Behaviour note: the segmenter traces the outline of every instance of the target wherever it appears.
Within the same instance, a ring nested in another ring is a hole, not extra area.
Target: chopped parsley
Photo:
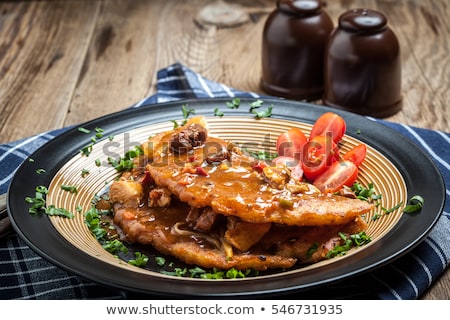
[[[147,263],[149,259],[146,255],[141,253],[142,252],[135,252],[135,259],[130,259],[127,263],[138,267],[144,267]]]
[[[48,193],[47,187],[43,186],[37,186],[35,189],[35,197],[26,197],[25,200],[27,203],[31,204],[29,211],[30,214],[45,214],[51,216],[61,216],[69,218],[73,218],[74,217],[73,213],[63,208],[57,208],[53,205],[48,205],[47,207],[46,200],[46,196]]]
[[[84,219],[85,223],[90,231],[94,236],[97,240],[106,240],[107,231],[102,228],[101,212],[98,209],[93,206],[91,206],[91,207],[84,215]]]
[[[263,104],[264,102],[261,100],[257,100],[251,103],[250,104],[250,112],[255,115],[256,118],[262,118],[271,117],[273,108],[273,105],[268,106],[267,110],[259,111],[259,109]]]
[[[247,154],[253,157],[258,160],[271,160],[275,159],[278,155],[278,154],[273,152],[260,150],[254,151],[246,148],[242,150]]]
[[[258,271],[250,269],[244,270],[238,270],[233,268],[226,270],[222,270],[214,268],[209,272],[197,266],[193,268],[174,268],[173,271],[162,271],[163,274],[181,277],[185,277],[188,276],[192,278],[211,279],[233,279],[249,277],[258,275]]]
[[[60,188],[65,191],[67,191],[71,193],[75,193],[74,194],[78,193],[77,187],[76,186],[68,185],[61,185]]]
[[[180,125],[176,120],[171,120],[171,121],[173,124],[173,128],[175,129],[186,124],[189,117],[190,116],[194,114],[195,114],[195,109],[191,108],[187,108],[189,107],[185,104],[183,104],[181,108],[183,119]]]
[[[91,142],[91,143],[81,149],[80,151],[82,155],[87,157],[88,156],[92,153],[94,143]]]
[[[239,100],[241,99],[236,97],[231,100],[231,102],[226,102],[226,107],[232,109],[238,109],[240,105],[241,100]]]
[[[46,202],[46,196],[48,193],[48,189],[44,186],[37,186],[35,189],[35,197],[26,197],[25,200],[28,203],[33,205],[29,208],[29,213],[34,214],[45,212]]]
[[[114,240],[105,241],[105,242],[102,246],[105,250],[113,254],[120,252],[125,253],[129,252],[128,251],[128,248],[119,240],[118,239],[114,239]]]
[[[93,147],[96,142],[103,137],[105,131],[101,128],[97,127],[94,130],[95,134],[91,137],[90,141],[91,142],[80,150],[80,151],[82,155],[87,157],[88,156],[92,153]],[[78,130],[79,131],[83,133],[87,134],[91,133],[91,130],[85,128],[79,127]]]
[[[214,115],[217,116],[221,117],[224,116],[224,112],[219,109],[220,108],[215,108],[214,111]]]
[[[158,266],[164,266],[166,262],[165,258],[161,257],[155,257],[155,261]]]
[[[381,199],[382,195],[381,194],[377,194],[374,188],[374,184],[373,183],[369,183],[367,187],[365,187],[361,184],[357,182],[356,182],[352,185],[351,189],[354,193],[357,198],[361,200],[368,201],[378,200]]]
[[[50,216],[61,216],[69,218],[73,218],[74,217],[73,213],[64,208],[57,208],[53,205],[49,205],[45,210],[45,213]]]
[[[344,244],[335,247],[326,253],[326,258],[333,258],[333,257],[345,255],[351,248],[355,247],[359,247],[368,243],[372,240],[364,231],[356,234],[349,235],[349,236],[339,231],[339,237],[343,240]]]
[[[319,246],[317,242],[314,242],[310,247],[307,252],[307,257],[309,258],[318,250]]]
[[[135,148],[130,150],[126,152],[123,158],[115,159],[111,157],[108,157],[108,163],[114,167],[118,172],[121,172],[128,171],[134,168],[135,165],[133,159],[143,154],[143,149],[139,146],[135,146]]]
[[[85,178],[89,173],[90,173],[88,169],[83,168],[81,171],[81,177]]]
[[[90,130],[82,127],[80,127],[79,126],[78,131],[83,133],[88,134],[91,132]]]
[[[114,237],[109,235],[105,229],[108,223],[105,223],[102,219],[102,215],[108,215],[112,212],[109,210],[99,210],[93,204],[88,211],[84,215],[84,220],[89,230],[96,240],[100,242],[105,250],[115,255],[121,253],[125,254],[129,251],[122,241]],[[140,267],[144,267],[148,263],[148,258],[146,255],[139,252],[134,252],[134,259],[130,259],[126,262],[129,264]],[[92,202],[94,203],[104,197],[97,196]],[[114,229],[114,226],[110,225],[108,229]]]
[[[263,100],[257,99],[259,100],[253,101],[255,102],[250,103],[250,111],[254,110],[253,109],[261,107],[263,104],[264,103]]]
[[[412,197],[411,197],[404,209],[403,212],[410,214],[419,212],[422,208],[424,203],[424,199],[420,195],[416,195]]]
[[[94,129],[96,133],[95,132],[95,137],[96,139],[100,139],[102,138],[104,133],[104,129],[97,127]]]

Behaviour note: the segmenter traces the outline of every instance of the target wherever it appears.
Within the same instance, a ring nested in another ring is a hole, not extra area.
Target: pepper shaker
[[[378,117],[385,117],[393,115],[402,108],[401,85],[401,66],[400,47],[396,36],[387,25],[387,19],[382,13],[368,9],[354,9],[344,13],[339,17],[338,26],[331,35],[326,48],[325,59],[324,91],[323,102],[326,105],[360,114]]]
[[[323,93],[323,61],[326,42],[334,27],[331,19],[321,6],[321,1],[315,0],[277,0],[277,7],[269,16],[266,21],[263,32],[262,57],[262,76],[260,86],[266,93],[291,99],[306,100],[320,99]]]

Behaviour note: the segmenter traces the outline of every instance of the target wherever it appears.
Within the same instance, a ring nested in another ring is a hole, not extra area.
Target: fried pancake
[[[243,154],[238,148],[226,141],[219,138],[207,136],[202,144],[184,153],[179,153],[170,149],[170,141],[184,129],[188,128],[189,123],[182,128],[159,135],[155,141],[150,140],[146,150],[151,150],[154,159],[145,168],[158,186],[166,188],[183,202],[197,208],[210,207],[214,212],[228,216],[235,216],[245,221],[253,223],[274,223],[301,226],[318,226],[344,224],[371,210],[374,206],[367,202],[331,194],[321,194],[311,186],[300,192],[291,192],[295,187],[296,182],[286,180],[283,186],[274,186],[273,182],[254,168],[255,159]],[[221,161],[212,161],[207,159],[217,159]]]
[[[121,229],[121,233],[125,235],[128,242],[132,243],[149,244],[163,254],[173,256],[186,263],[208,268],[228,269],[233,268],[244,270],[248,269],[261,270],[284,268],[291,268],[297,261],[301,264],[317,262],[325,259],[327,252],[336,246],[343,244],[337,232],[342,232],[350,234],[359,232],[365,229],[366,225],[362,220],[358,219],[345,225],[326,227],[291,227],[280,225],[272,225],[259,242],[242,251],[229,244],[220,225],[206,233],[195,231],[186,224],[188,213],[191,209],[185,204],[176,202],[167,208],[150,208],[146,207],[134,208],[116,204],[114,208],[114,223]],[[252,226],[248,225],[247,233],[240,233],[238,239],[242,241],[246,234],[253,241]]]

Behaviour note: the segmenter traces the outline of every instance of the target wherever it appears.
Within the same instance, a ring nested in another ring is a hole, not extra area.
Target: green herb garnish
[[[70,219],[74,217],[73,213],[63,208],[57,208],[53,205],[48,205],[45,211],[45,212],[47,215],[52,216],[62,216]]]
[[[176,120],[171,120],[171,121],[173,124],[173,128],[175,129],[186,124],[188,119],[190,115],[195,114],[195,109],[191,108],[188,108],[187,105],[183,104],[181,108],[183,119],[180,125]]]
[[[94,143],[91,142],[91,143],[81,149],[80,151],[82,155],[87,157],[88,156],[92,153]]]
[[[81,171],[81,177],[85,178],[89,173],[90,173],[88,169],[83,168]]]
[[[130,259],[127,263],[138,267],[145,267],[149,259],[146,255],[141,253],[142,252],[135,252],[135,259]]]
[[[110,240],[105,242],[102,246],[105,250],[113,254],[120,252],[125,253],[129,252],[128,251],[128,249],[120,240],[114,239],[115,240]]]
[[[44,186],[37,186],[35,189],[35,197],[26,197],[25,200],[28,203],[33,205],[29,208],[29,213],[34,214],[45,212],[46,204],[46,196],[48,193],[48,189]]]
[[[258,100],[250,104],[250,112],[254,114],[256,118],[262,118],[271,117],[273,108],[273,105],[268,106],[267,110],[259,111],[257,110],[262,106],[263,102],[262,100]]]
[[[371,238],[363,231],[359,233],[347,236],[347,235],[341,232],[338,233],[344,244],[342,245],[337,246],[327,252],[326,257],[327,258],[332,258],[338,256],[345,255],[350,249],[354,247],[358,247],[366,244],[370,242]]]
[[[95,137],[98,139],[102,138],[104,133],[104,129],[98,127],[96,128],[95,129],[95,133],[96,131]]]
[[[421,210],[423,206],[424,202],[424,198],[419,195],[414,195],[416,196],[411,197],[404,209],[403,212],[408,213],[408,214],[415,213]]]
[[[155,261],[158,266],[164,266],[166,262],[165,258],[161,257],[155,257]]]
[[[238,109],[240,105],[240,100],[241,102],[240,98],[236,97],[231,100],[231,102],[226,102],[226,107],[230,108],[231,109]]]
[[[90,130],[82,127],[80,127],[79,126],[78,131],[83,133],[88,134],[91,132]]]
[[[47,187],[43,186],[37,186],[35,189],[35,197],[26,197],[25,200],[28,203],[33,205],[29,209],[29,214],[46,214],[50,216],[61,216],[69,218],[73,218],[73,213],[63,208],[57,208],[53,205],[47,206],[46,201],[46,196],[48,193]]]
[[[60,188],[65,191],[69,191],[68,192],[76,194],[78,191],[76,187],[71,185],[61,185]]]
[[[268,151],[259,150],[255,151],[244,148],[243,151],[247,154],[253,157],[258,160],[271,160],[275,159],[278,155],[279,154]]]
[[[310,247],[307,252],[307,257],[309,258],[316,252],[317,252],[319,246],[317,242],[314,242]]]
[[[221,117],[224,116],[224,112],[219,109],[220,108],[215,108],[214,111],[214,115],[217,116]]]
[[[251,103],[250,104],[250,111],[252,111],[254,109],[261,107],[263,105],[264,101],[260,99],[259,99]]]
[[[374,184],[373,183],[369,183],[367,187],[367,188],[357,182],[356,182],[352,185],[351,189],[354,193],[355,195],[358,199],[370,202],[370,201],[377,200],[381,199],[382,195],[381,194],[377,194],[374,188]]]
[[[108,163],[114,167],[118,172],[121,172],[128,171],[134,168],[135,165],[133,159],[143,154],[143,151],[140,146],[135,146],[135,148],[130,150],[126,152],[123,158],[119,158],[118,160],[110,157],[108,157]]]
[[[103,240],[107,234],[107,232],[102,228],[101,223],[101,214],[100,210],[99,210],[93,206],[91,206],[91,207],[84,215],[84,219],[85,223],[90,231],[94,236],[97,240]]]

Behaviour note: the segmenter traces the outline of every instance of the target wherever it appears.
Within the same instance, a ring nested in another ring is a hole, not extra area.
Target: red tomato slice
[[[303,148],[307,141],[307,139],[303,132],[298,128],[292,128],[287,131],[283,133],[278,137],[276,145],[277,151],[279,156],[285,156],[294,158],[299,160],[302,158],[302,154]]]
[[[339,159],[339,155],[337,146],[331,138],[330,136],[316,136],[304,146],[304,149],[302,161],[302,166],[304,173],[304,175],[308,180],[313,181],[320,175],[327,170],[327,168],[331,166],[333,162]]]
[[[343,118],[336,114],[331,112],[328,112],[321,115],[316,121],[311,131],[309,139],[312,139],[317,136],[324,136],[328,134],[332,136],[335,143],[339,142],[343,136],[346,130],[346,124]]]
[[[331,167],[330,167],[313,182],[313,185],[317,187],[321,192],[326,193],[333,193],[339,190],[344,186],[351,186],[355,182],[358,175],[358,169],[356,165],[352,162],[348,160],[342,160],[333,163]]]
[[[302,181],[303,177],[303,171],[302,166],[300,161],[294,158],[290,157],[283,156],[279,156],[271,161],[275,164],[279,164],[284,165],[290,169],[292,177],[300,181]]]
[[[352,162],[357,166],[360,166],[363,161],[364,161],[366,154],[366,145],[362,144],[356,146],[344,154],[343,158],[344,160],[348,160]]]

